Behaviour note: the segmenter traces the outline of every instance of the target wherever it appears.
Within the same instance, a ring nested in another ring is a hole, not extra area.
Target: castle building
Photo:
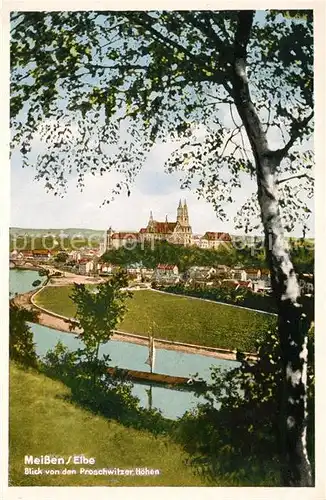
[[[202,248],[210,249],[214,249],[218,248],[221,244],[225,243],[229,243],[231,242],[231,238],[229,234],[228,233],[207,231],[204,235],[204,236],[200,238],[199,245]]]
[[[134,248],[138,243],[149,242],[153,242],[159,240],[164,240],[170,243],[186,246],[192,245],[196,245],[201,248],[212,249],[217,249],[219,245],[232,242],[229,233],[215,232],[206,232],[204,236],[193,235],[189,220],[188,208],[185,199],[182,204],[181,199],[177,208],[176,221],[169,222],[167,216],[165,221],[158,221],[154,219],[152,212],[150,212],[149,220],[146,227],[141,228],[139,232],[130,231],[116,232],[110,227],[106,232],[105,240],[102,251],[104,252],[110,249],[118,249],[122,247],[130,249]]]
[[[166,215],[166,220],[162,222],[154,220],[152,212],[150,212],[149,220],[146,228],[141,228],[140,233],[140,237],[142,241],[165,240],[171,243],[187,246],[192,244],[192,229],[189,223],[189,216],[186,201],[182,204],[181,199],[177,211],[176,221],[172,222],[169,222]]]
[[[106,242],[105,251],[112,249],[116,250],[122,247],[132,249],[135,245],[141,241],[139,233],[131,231],[129,232],[114,232],[110,226],[106,233]]]

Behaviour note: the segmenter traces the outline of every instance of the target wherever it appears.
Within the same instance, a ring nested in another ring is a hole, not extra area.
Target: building
[[[214,278],[222,280],[222,279],[226,279],[231,278],[231,268],[225,265],[217,265],[215,268],[215,274]]]
[[[164,282],[168,281],[175,282],[179,281],[179,276],[178,265],[160,264],[155,268],[153,279],[161,282],[164,281]]]
[[[192,244],[192,229],[189,222],[189,218],[188,209],[186,201],[182,204],[181,199],[177,211],[176,221],[169,222],[167,216],[164,222],[154,220],[152,212],[150,212],[149,220],[146,228],[141,228],[140,235],[142,241],[164,240],[174,244],[178,244],[187,246]]]
[[[270,293],[272,290],[269,282],[265,280],[261,279],[259,280],[258,280],[253,283],[253,291],[257,293]]]
[[[81,253],[82,252],[73,250],[74,251],[69,252],[68,255],[69,261],[76,262],[80,261],[81,259]]]
[[[80,274],[84,274],[84,275],[88,274],[92,272],[94,268],[94,264],[92,260],[82,259],[81,259],[78,266],[78,270]]]
[[[305,294],[314,294],[314,274],[303,273],[298,276],[298,282],[302,293]]]
[[[132,267],[130,267],[126,269],[127,274],[130,279],[138,281],[141,281],[141,270],[138,268]]]
[[[131,249],[135,247],[135,245],[141,241],[140,236],[138,232],[129,231],[119,232],[114,232],[112,228],[110,227],[107,232],[106,247],[106,251],[111,249],[116,250],[123,247],[129,248]]]
[[[108,275],[112,274],[114,268],[111,264],[103,263],[98,263],[97,266],[97,270],[100,275]]]
[[[230,274],[233,280],[246,281],[249,279],[245,270],[243,269],[238,269],[234,268],[236,269],[231,270]]]
[[[227,288],[235,289],[239,287],[239,284],[237,280],[231,279],[223,279],[221,283],[221,286]]]
[[[265,268],[260,270],[260,280],[264,281],[266,286],[270,287],[271,285],[271,275],[269,269],[268,269]]]
[[[196,235],[192,235],[192,245],[196,246],[201,247],[201,242],[202,236],[197,234]]]
[[[185,276],[191,280],[208,280],[215,276],[216,272],[215,268],[207,266],[193,266],[188,269],[188,270]]]
[[[180,200],[177,208],[176,221],[168,221],[167,215],[164,221],[159,221],[154,219],[152,211],[150,213],[149,219],[146,227],[141,228],[139,232],[131,231],[116,232],[111,227],[106,231],[105,242],[100,244],[100,253],[104,253],[108,250],[124,247],[131,249],[138,243],[151,242],[153,243],[159,240],[184,246],[195,245],[201,248],[213,249],[218,248],[221,244],[230,243],[232,239],[228,233],[220,232],[206,232],[203,236],[197,235],[193,235],[190,223],[187,203]]]
[[[23,253],[15,249],[14,250],[10,252],[10,259],[16,260],[20,260],[24,258],[24,257]]]
[[[49,250],[39,249],[41,250],[32,250],[32,252],[33,258],[42,261],[46,261],[50,260],[52,256],[52,252]]]
[[[247,276],[247,279],[254,280],[259,280],[261,276],[261,272],[260,269],[250,268],[246,269],[245,270]]]
[[[153,279],[155,272],[155,270],[150,268],[141,268],[141,279],[144,281],[150,281]]]
[[[253,290],[253,284],[251,279],[244,281],[238,281],[239,287],[244,288],[250,289]]]
[[[19,253],[21,253],[24,259],[33,259],[33,252],[30,250],[23,250]]]
[[[206,232],[200,241],[200,245],[199,245],[201,248],[214,249],[218,248],[221,244],[229,243],[231,242],[231,238],[229,234],[228,233],[218,232]]]
[[[177,212],[176,222],[169,222],[166,215],[166,220],[163,222],[154,220],[152,212],[151,211],[147,227],[141,228],[139,232],[130,231],[116,232],[110,227],[106,234],[106,242],[105,251],[112,249],[117,249],[124,247],[132,249],[137,243],[152,242],[159,240],[164,240],[174,244],[188,245],[192,245],[192,230],[189,221],[188,208],[186,202],[182,204],[180,200]]]

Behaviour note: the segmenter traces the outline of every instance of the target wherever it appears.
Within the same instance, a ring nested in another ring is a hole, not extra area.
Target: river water
[[[161,349],[156,349],[155,372],[180,376],[190,376],[197,373],[206,380],[210,380],[210,367],[215,366],[227,369],[234,368],[238,363],[234,361],[222,360],[206,356],[184,353],[176,351]],[[152,406],[160,409],[167,418],[176,419],[184,414],[184,412],[195,407],[200,402],[204,402],[203,398],[197,398],[192,392],[175,390],[152,385]],[[122,342],[111,340],[101,348],[101,353],[109,354],[112,361],[112,366],[145,371],[149,371],[149,367],[145,362],[148,356],[148,347],[127,342]],[[31,324],[37,355],[42,356],[60,341],[72,350],[83,346],[82,342],[72,334],[62,332],[36,324]],[[33,288],[32,282],[40,278],[37,271],[27,271],[10,269],[10,294],[25,293]],[[151,385],[134,383],[133,394],[139,398],[142,406],[148,407],[148,390]]]

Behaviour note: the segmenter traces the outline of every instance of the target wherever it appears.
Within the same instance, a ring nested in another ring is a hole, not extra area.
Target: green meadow
[[[148,430],[127,427],[118,421],[97,415],[69,401],[70,389],[62,383],[51,379],[36,371],[23,369],[14,363],[10,363],[10,462],[9,477],[11,486],[208,486],[204,479],[197,475],[186,462],[188,455],[168,436],[156,436]],[[37,465],[24,465],[24,455],[32,455],[36,457],[43,455],[50,455],[67,459],[72,455],[82,455],[95,458],[95,465],[41,465],[40,469],[76,469],[76,475],[24,475],[25,467],[38,469]],[[131,476],[111,475],[87,475],[79,474],[80,467],[96,469],[109,468],[133,469],[138,468],[146,468],[160,471],[160,475],[135,475]]]
[[[132,333],[145,335],[152,331],[156,338],[228,349],[236,349],[253,352],[255,348],[255,341],[275,325],[276,321],[275,316],[249,310],[234,306],[208,302],[193,298],[169,295],[149,290],[134,291],[133,298],[128,300],[128,310],[123,321],[117,328],[122,331]],[[72,318],[76,311],[74,303],[70,298],[72,287],[57,286],[59,287],[45,287],[35,298],[35,303],[53,312]]]

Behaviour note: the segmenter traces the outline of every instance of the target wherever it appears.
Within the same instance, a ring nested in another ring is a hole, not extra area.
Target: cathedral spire
[[[150,212],[150,216],[149,221],[152,222],[153,222],[153,214],[151,210]]]
[[[180,199],[178,208],[177,209],[177,223],[178,221],[181,225],[182,224],[183,218],[183,209],[181,199]]]
[[[189,220],[188,209],[186,199],[184,199],[183,212],[183,222],[185,226],[189,226]]]

